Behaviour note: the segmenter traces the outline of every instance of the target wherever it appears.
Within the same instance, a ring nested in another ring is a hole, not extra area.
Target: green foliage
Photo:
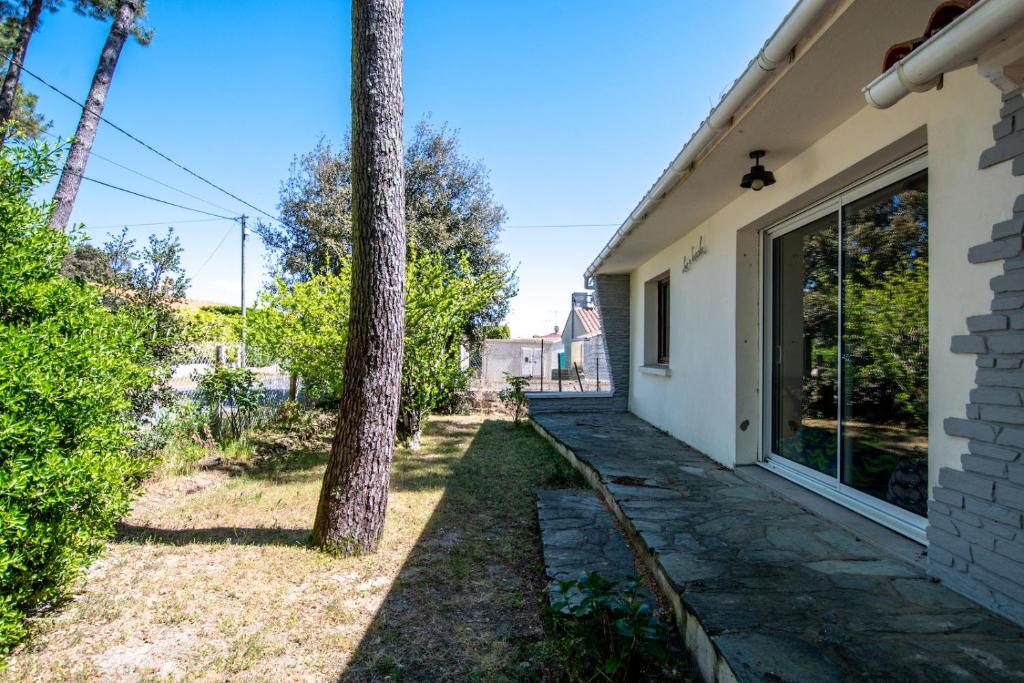
[[[415,442],[423,417],[465,391],[469,376],[461,365],[461,348],[467,323],[500,296],[508,278],[505,273],[491,272],[476,275],[465,258],[451,265],[438,253],[413,251],[407,262],[406,323],[398,430],[400,440]],[[272,290],[263,294],[251,315],[249,340],[253,346],[274,355],[283,368],[300,376],[307,395],[317,403],[336,404],[342,392],[351,284],[350,259],[345,258],[330,271],[310,275],[308,279],[290,284],[280,277]]]
[[[927,342],[928,266],[927,192],[911,183],[887,196],[873,195],[844,209],[843,316],[843,375],[849,403],[847,417],[881,423],[901,422],[915,428],[923,428],[927,422],[928,348]],[[839,244],[837,230],[827,230],[805,236],[803,259],[807,267],[803,303],[804,333],[808,339],[813,370],[803,385],[807,410],[812,416],[835,418],[838,369]]]
[[[476,314],[465,332],[476,338],[483,326],[497,324],[506,317],[509,301],[516,293],[516,280],[509,276],[507,257],[496,249],[506,210],[494,200],[486,167],[461,155],[457,132],[424,119],[417,125],[405,151],[405,212],[409,249],[439,253],[449,267],[456,268],[465,260],[473,276],[500,275],[504,284],[489,306]],[[255,229],[276,259],[284,278],[292,283],[340,268],[351,254],[351,146],[348,136],[337,149],[322,139],[313,151],[293,160],[289,179],[282,184],[279,203],[281,224],[260,222]]]
[[[508,324],[486,325],[482,330],[482,335],[484,339],[511,339],[511,332]]]
[[[6,649],[24,634],[23,616],[61,597],[68,583],[99,550],[129,506],[133,491],[147,464],[132,455],[135,423],[130,396],[146,390],[154,378],[149,367],[135,360],[146,356],[141,339],[150,322],[145,316],[106,309],[100,289],[61,276],[60,270],[71,245],[67,236],[47,228],[48,206],[31,204],[31,192],[53,174],[55,151],[45,146],[30,148],[7,145],[0,154],[0,650]]]
[[[640,581],[637,577],[621,584],[606,579],[596,572],[588,572],[585,576],[572,580],[559,581],[553,593],[549,612],[556,628],[562,637],[561,648],[568,650],[565,660],[578,667],[567,672],[572,680],[634,681],[644,679],[642,667],[666,665],[670,658],[669,628],[654,614],[650,604],[638,595]]]
[[[398,436],[403,441],[416,443],[424,417],[439,406],[452,403],[454,398],[464,394],[468,383],[468,372],[462,368],[462,346],[464,330],[474,317],[491,306],[504,287],[507,275],[493,271],[474,274],[466,257],[450,266],[438,253],[413,251],[407,263],[405,325],[405,338],[398,426]]]
[[[231,306],[204,306],[198,309],[183,308],[178,311],[183,319],[186,337],[190,343],[208,342],[228,344],[234,344],[241,341],[241,321],[240,308]]]
[[[336,404],[341,395],[344,357],[347,340],[350,292],[350,262],[347,258],[333,270],[312,275],[309,279],[291,284],[278,277],[272,289],[261,294],[256,307],[248,313],[248,344],[277,359],[283,368],[301,378],[306,395],[314,402]]]
[[[233,368],[221,365],[215,366],[212,372],[197,371],[194,376],[197,382],[197,397],[201,404],[209,411],[209,424],[212,435],[220,444],[240,439],[245,430],[255,425],[259,410],[262,391],[254,372],[246,368]]]
[[[526,409],[527,401],[525,393],[525,389],[529,386],[530,377],[526,376],[516,376],[505,372],[508,387],[501,389],[498,394],[498,398],[505,406],[508,411],[513,414],[515,424],[519,425]]]
[[[856,337],[860,343],[853,348],[845,369],[850,374],[849,383],[855,387],[889,385],[895,388],[890,392],[897,414],[913,426],[923,428],[927,427],[928,385],[928,266],[926,261],[918,260],[914,263],[900,264],[884,274],[880,282],[866,286],[849,277],[844,285],[845,327],[848,334]]]

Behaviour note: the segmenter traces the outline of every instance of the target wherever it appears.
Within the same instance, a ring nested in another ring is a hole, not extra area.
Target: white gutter
[[[924,92],[936,86],[942,74],[968,64],[975,60],[980,52],[1013,27],[1015,23],[1024,21],[1024,0],[983,0],[976,4],[862,89],[868,102],[873,107],[884,109],[893,105],[911,92]]]
[[[835,0],[800,0],[783,21],[755,58],[701,125],[669,166],[615,233],[585,272],[586,279],[591,278],[610,253],[662,200],[668,192],[693,166],[707,148],[717,141],[732,124],[734,115],[772,76],[775,70],[787,61],[796,45],[817,22],[825,9],[834,4]],[[1024,0],[1017,0],[1023,7]]]

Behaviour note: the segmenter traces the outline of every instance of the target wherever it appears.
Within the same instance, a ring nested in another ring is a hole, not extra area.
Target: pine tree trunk
[[[353,245],[351,310],[338,424],[324,481],[313,531],[313,544],[345,553],[373,552],[378,546],[384,523],[399,401],[403,349],[405,262],[402,60],[403,0],[352,0],[352,219]]]
[[[138,0],[126,0],[119,5],[109,34],[101,55],[54,198],[54,206],[50,219],[50,227],[62,231],[66,229],[96,135],[99,122],[120,54],[136,16]]]
[[[0,92],[0,122],[5,124],[14,117],[17,93],[21,70],[27,51],[29,43],[39,20],[43,6],[43,0],[32,0],[27,13],[21,23],[18,36],[10,55],[10,59]],[[0,133],[0,145],[7,136],[7,131],[6,126]]]

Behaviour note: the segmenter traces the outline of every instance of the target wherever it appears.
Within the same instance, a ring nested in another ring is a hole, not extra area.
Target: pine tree
[[[406,247],[404,209],[402,58],[403,0],[352,0],[352,195],[353,241],[351,311],[344,369],[345,381],[340,404],[338,424],[324,480],[313,531],[313,541],[318,546],[346,553],[375,552],[384,526],[399,402],[403,344]]]

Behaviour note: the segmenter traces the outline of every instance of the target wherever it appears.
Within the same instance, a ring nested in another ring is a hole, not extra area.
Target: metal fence
[[[198,382],[197,378],[202,373],[211,371],[218,360],[231,367],[237,367],[242,351],[238,343],[201,342],[189,346],[184,353],[181,360],[174,368],[168,385],[180,394],[193,399],[196,395]],[[272,406],[281,403],[290,396],[291,376],[275,363],[271,362],[256,349],[249,348],[245,350],[246,367],[254,372],[263,392],[261,405]],[[303,400],[301,384],[299,384],[296,391],[298,399]]]
[[[495,392],[506,386],[506,375],[530,377],[528,391],[559,392],[604,391],[612,389],[603,335],[572,341],[572,348],[567,351],[561,341],[541,338],[486,340],[476,357],[470,357],[471,387],[474,392]]]

